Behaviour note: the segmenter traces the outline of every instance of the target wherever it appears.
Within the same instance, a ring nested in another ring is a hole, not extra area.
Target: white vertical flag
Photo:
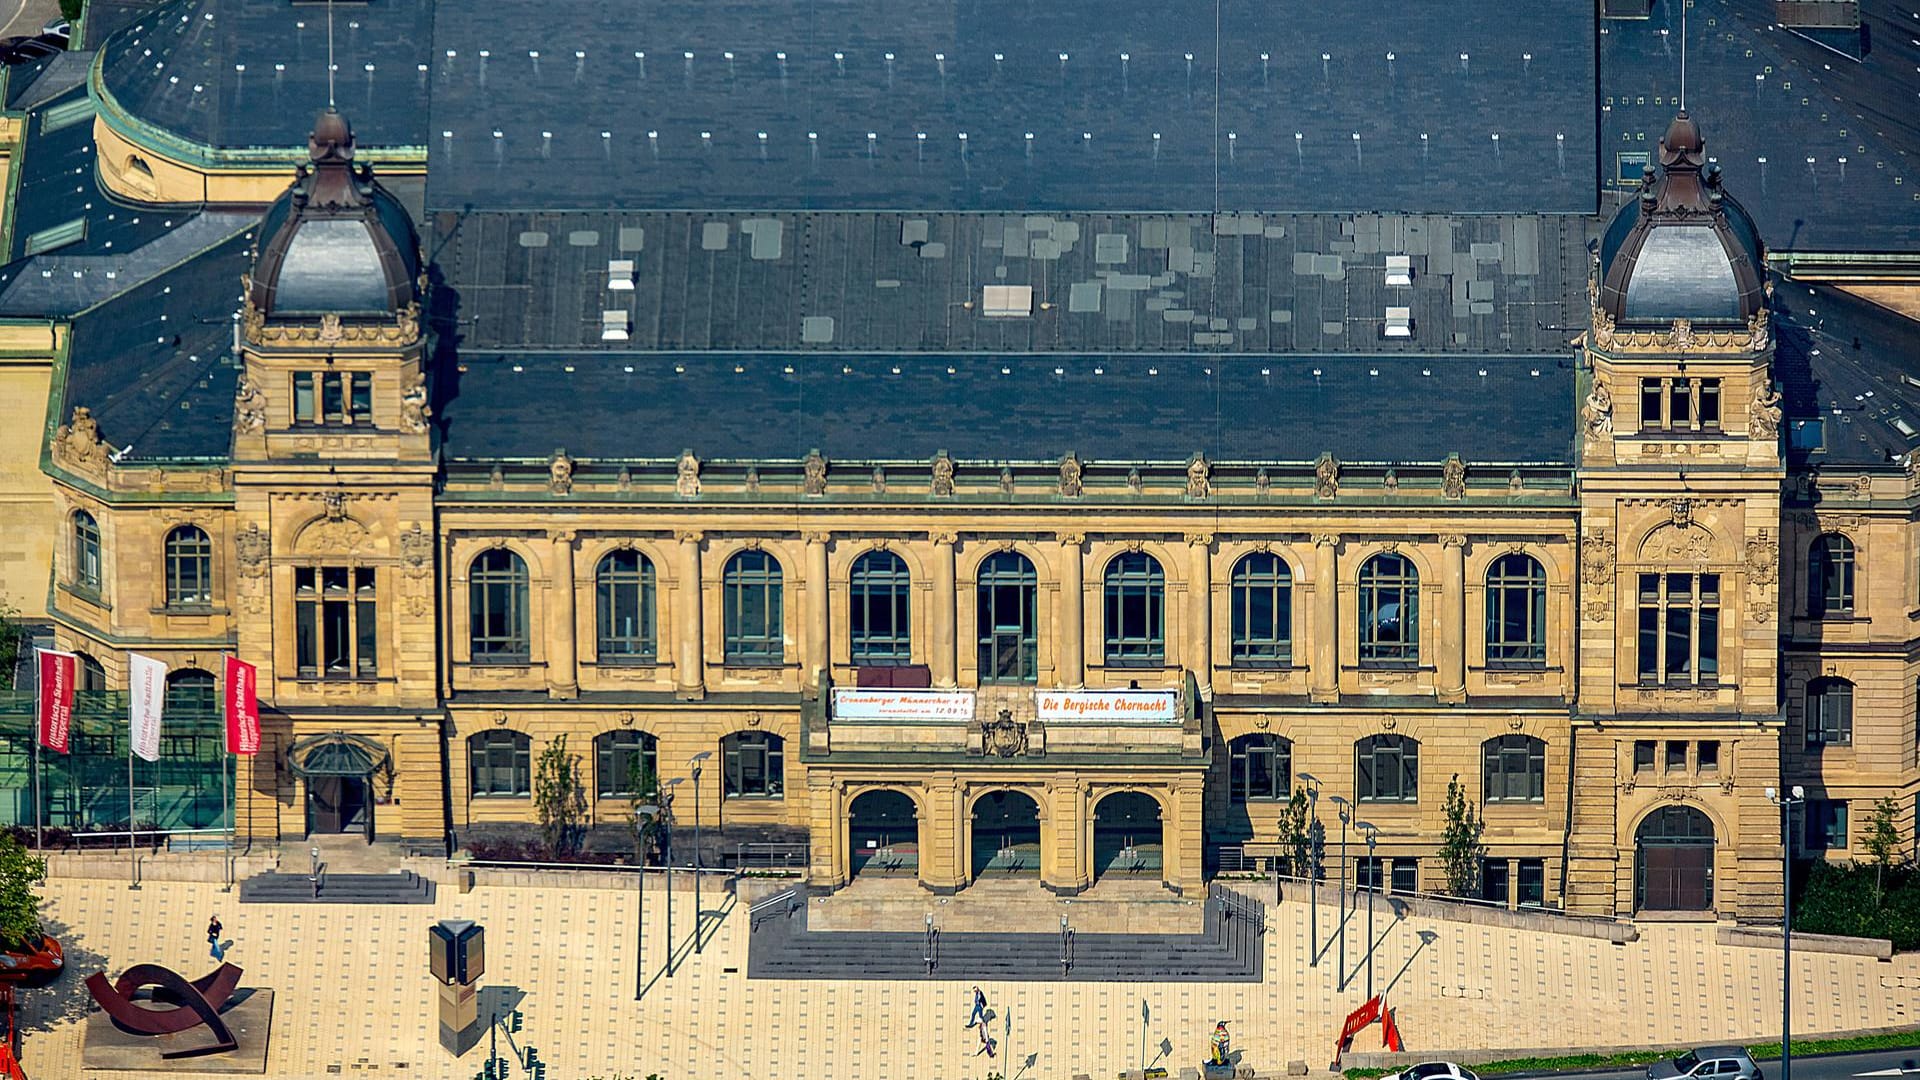
[[[130,718],[132,753],[151,763],[158,760],[167,666],[163,661],[137,654],[129,653]]]

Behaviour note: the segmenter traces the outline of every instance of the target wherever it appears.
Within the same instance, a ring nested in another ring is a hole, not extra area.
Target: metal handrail
[[[797,889],[788,889],[764,899],[756,903],[749,908],[749,916],[755,915],[765,909],[781,904],[786,904],[789,912],[793,911],[793,903],[797,897]]]

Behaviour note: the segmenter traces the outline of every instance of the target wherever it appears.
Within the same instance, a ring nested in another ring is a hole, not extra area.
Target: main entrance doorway
[[[1646,818],[1636,830],[1636,909],[1646,911],[1707,911],[1713,908],[1713,871],[1715,839],[1712,823],[1702,811],[1685,805],[1659,808]]]
[[[849,808],[850,863],[852,876],[880,874],[910,876],[918,875],[918,825],[915,805],[909,796],[899,791],[880,789],[865,792],[855,798]]]
[[[368,791],[370,785],[364,777],[314,777],[308,781],[308,834],[371,833],[372,809]]]
[[[1117,792],[1102,799],[1095,807],[1093,831],[1093,872],[1096,879],[1112,876],[1153,878],[1161,875],[1164,862],[1163,822],[1159,803],[1150,796],[1139,792]]]
[[[392,776],[388,749],[373,739],[338,731],[297,739],[287,750],[288,767],[304,782],[306,792],[305,825],[308,836],[347,834],[361,835],[370,843],[375,835],[374,775],[380,771]]]
[[[1040,870],[1040,849],[1041,827],[1038,807],[1032,797],[1017,791],[998,791],[983,796],[974,803],[972,818],[972,851],[971,874],[973,879],[1012,877],[1038,877]]]

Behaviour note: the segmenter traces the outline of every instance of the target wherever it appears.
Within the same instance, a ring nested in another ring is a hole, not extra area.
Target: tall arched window
[[[851,660],[856,665],[896,665],[911,663],[909,617],[910,575],[905,561],[891,551],[871,551],[854,561],[849,578]]]
[[[528,592],[529,578],[526,564],[518,554],[503,548],[484,551],[473,560],[469,574],[470,628],[471,655],[475,662],[526,662],[530,656],[530,641]]]
[[[599,562],[596,573],[597,658],[604,663],[652,663],[656,657],[655,608],[655,574],[652,562],[637,551],[621,550],[609,553]]]
[[[1489,568],[1486,580],[1486,658],[1489,665],[1533,666],[1543,664],[1546,657],[1546,574],[1540,563],[1530,555],[1514,553],[1497,557]]]
[[[1544,800],[1545,744],[1543,740],[1522,734],[1509,734],[1490,739],[1483,743],[1483,792],[1487,802],[1540,802]]]
[[[624,729],[602,733],[595,738],[596,792],[599,798],[654,796],[658,792],[657,743],[654,735],[641,731]]]
[[[531,752],[529,735],[505,729],[493,729],[473,734],[468,740],[470,764],[470,792],[475,797],[525,797],[531,791]]]
[[[171,718],[185,719],[192,715],[211,717],[216,709],[216,686],[214,674],[200,669],[182,668],[167,673],[162,713]]]
[[[1845,535],[1830,533],[1818,537],[1811,547],[1809,555],[1809,614],[1815,618],[1848,616],[1853,611],[1855,590],[1855,552],[1853,543]]]
[[[1165,661],[1164,573],[1158,561],[1143,552],[1128,552],[1117,556],[1108,564],[1104,578],[1105,612],[1105,659],[1108,664],[1157,665]]]
[[[1418,573],[1412,562],[1403,556],[1392,553],[1380,553],[1366,560],[1359,573],[1359,657],[1362,663],[1409,664],[1418,660]]]
[[[1291,574],[1286,562],[1275,554],[1255,552],[1242,557],[1233,568],[1230,587],[1231,663],[1240,666],[1282,666],[1291,663]]]
[[[784,790],[784,742],[780,736],[766,732],[737,732],[722,739],[724,771],[724,796],[730,798],[742,797],[780,798]]]
[[[781,566],[771,554],[758,550],[743,550],[731,557],[725,565],[723,577],[724,623],[724,660],[730,664],[778,664],[784,661],[783,605],[783,579]]]
[[[96,593],[100,591],[102,582],[101,537],[97,522],[90,513],[83,510],[74,513],[71,520],[71,580],[75,587]]]
[[[1236,803],[1284,800],[1290,798],[1292,787],[1291,758],[1291,742],[1283,737],[1264,733],[1256,733],[1235,738],[1230,745],[1230,782],[1231,800]]]
[[[166,581],[166,604],[171,607],[198,606],[210,605],[212,601],[212,546],[208,535],[196,525],[180,525],[166,535],[164,557]]]
[[[77,653],[79,673],[77,691],[100,692],[108,689],[106,676],[103,665],[96,659],[87,653]]]
[[[1037,680],[1037,576],[1032,562],[1018,552],[1001,552],[988,556],[979,566],[977,581],[978,673],[982,683],[1031,683]]]
[[[1356,743],[1356,797],[1361,801],[1416,802],[1418,797],[1418,742],[1410,737],[1390,734],[1382,734],[1363,738]]]
[[[1806,700],[1806,745],[1810,747],[1833,745],[1850,745],[1852,736],[1854,684],[1843,678],[1827,677],[1814,680],[1808,684]]]

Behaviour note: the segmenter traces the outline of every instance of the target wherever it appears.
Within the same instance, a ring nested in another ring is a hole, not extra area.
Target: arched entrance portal
[[[1708,911],[1713,907],[1714,825],[1701,810],[1686,806],[1666,806],[1651,813],[1636,830],[1636,910]]]
[[[1040,819],[1038,806],[1032,796],[1016,791],[997,791],[984,796],[974,803],[972,819],[972,855],[971,874],[973,879],[1011,877],[1037,877],[1040,869]]]
[[[1102,798],[1095,808],[1093,831],[1093,875],[1097,879],[1108,876],[1159,877],[1164,864],[1163,822],[1159,803],[1151,796],[1138,792],[1118,792]]]
[[[918,874],[918,825],[915,805],[909,796],[899,791],[882,789],[864,792],[854,799],[849,808],[850,865],[852,874],[891,874],[914,876]]]

